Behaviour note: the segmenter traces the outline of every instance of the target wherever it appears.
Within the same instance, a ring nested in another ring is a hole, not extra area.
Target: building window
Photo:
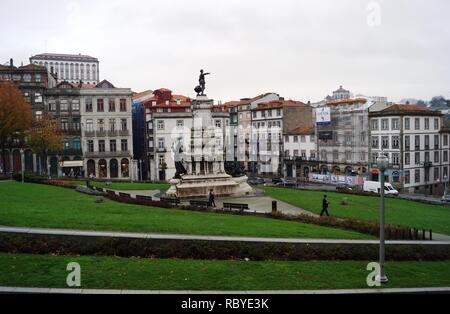
[[[85,102],[86,112],[92,112],[93,110],[92,102],[92,98],[86,98]]]
[[[430,125],[429,120],[429,118],[425,118],[425,125],[424,126],[425,130],[429,130]]]
[[[419,183],[420,181],[420,169],[416,169],[415,172],[415,180],[414,178],[415,183]]]
[[[378,119],[372,119],[371,122],[371,129],[374,130],[378,130]]]
[[[448,135],[446,134],[444,135],[443,136],[443,146],[448,146]]]
[[[298,143],[298,136],[293,136],[293,141],[294,143]]]
[[[420,119],[419,118],[415,118],[415,130],[420,130]]]
[[[434,169],[434,181],[438,181],[439,177],[439,169],[440,168],[436,167]]]
[[[392,153],[392,164],[395,165],[399,165],[400,155],[399,153]]]
[[[381,119],[381,129],[384,130],[389,130],[389,119]]]
[[[306,141],[306,136],[302,135],[300,138],[301,143],[305,143]],[[295,138],[294,136],[294,140],[295,142]]]
[[[399,130],[399,120],[398,118],[394,118],[391,120],[392,124],[392,130]]]
[[[99,152],[105,152],[105,141],[103,140],[99,140],[98,142],[99,148]]]
[[[437,130],[439,129],[439,120],[440,119],[436,118],[434,120],[434,129]]]
[[[299,152],[298,149],[294,149],[293,151],[293,155],[294,157],[298,157],[299,155],[298,156]]]
[[[121,129],[122,131],[126,131],[128,130],[127,125],[127,119],[121,119]]]
[[[110,131],[114,132],[116,129],[116,122],[115,124],[116,120],[114,119],[109,119],[109,127]]]
[[[434,162],[437,163],[439,162],[439,151],[435,151],[434,154]]]
[[[79,111],[80,109],[80,105],[79,100],[72,100],[71,107],[72,107],[72,111]]]
[[[410,150],[410,136],[405,136],[405,150],[408,151]]]
[[[104,119],[98,119],[98,130],[100,131],[104,131],[105,127],[104,123]]]
[[[276,112],[277,116],[281,116],[281,109],[276,109]]]
[[[165,145],[164,138],[158,138],[158,149],[159,149],[163,150],[165,147]]]
[[[120,111],[122,112],[126,112],[127,110],[126,99],[120,99]]]
[[[122,139],[121,142],[121,151],[128,151],[128,144],[127,139]]]
[[[23,75],[23,80],[26,82],[31,82],[31,74],[27,73]]]
[[[182,120],[177,120],[176,124],[177,128],[182,128],[184,125],[184,121]]]
[[[285,143],[289,143],[289,136],[285,136]]]
[[[352,153],[351,151],[347,151],[346,150],[345,155],[347,161],[351,161],[352,159]]]
[[[425,135],[425,150],[431,149],[430,148],[430,140],[429,135]]]
[[[60,120],[61,124],[61,130],[66,131],[68,130],[68,120],[64,118],[65,119],[62,119]]]
[[[409,184],[410,182],[410,172],[411,171],[407,170],[404,172],[404,182],[405,184]]]
[[[93,120],[91,119],[87,119],[86,122],[86,131],[93,131]]]
[[[68,110],[68,101],[66,100],[61,100],[60,103],[60,111],[67,112]]]
[[[445,150],[443,152],[443,162],[448,162],[448,152],[449,151]]]
[[[290,155],[290,151],[289,150],[285,150],[284,155],[285,153],[285,157],[289,157]]]
[[[430,162],[430,153],[429,152],[425,152],[425,162]]]
[[[164,130],[164,120],[157,120],[157,130]]]
[[[439,149],[439,135],[434,135],[434,149]]]
[[[88,152],[94,152],[94,141],[92,140],[88,140],[87,143],[88,148]]]
[[[53,101],[50,101],[48,105],[49,109],[49,111],[56,111],[56,105],[55,101],[51,100]]]
[[[405,119],[404,123],[405,121],[404,129],[406,130],[410,130],[410,118],[405,118]]]
[[[379,147],[379,137],[377,136],[372,136],[371,139],[371,143],[372,143],[371,147],[374,148],[378,149]]]
[[[219,120],[215,120],[215,125],[217,128],[221,128],[221,121]]]
[[[400,141],[399,136],[393,136],[392,139],[392,149],[399,149],[399,143]]]
[[[109,105],[109,112],[115,112],[115,99],[109,99],[108,103]]]
[[[389,147],[389,137],[387,136],[383,136],[381,137],[382,147],[381,145],[382,149],[388,149]]]
[[[405,153],[405,158],[404,163],[405,165],[409,165],[410,163],[410,153]]]
[[[421,136],[417,135],[415,137],[415,150],[420,150],[420,137]]]
[[[116,140],[110,140],[110,152],[116,152]]]
[[[72,122],[73,124],[73,128],[75,131],[79,131],[80,129],[80,119],[78,118],[73,118]]]
[[[103,112],[104,110],[104,103],[103,99],[97,99],[97,112]]]
[[[420,152],[416,152],[415,155],[415,165],[420,165]]]
[[[159,165],[162,166],[165,162],[165,160],[164,155],[159,155],[158,158]],[[195,165],[194,163],[193,167]]]
[[[35,82],[41,82],[41,74],[35,74]]]

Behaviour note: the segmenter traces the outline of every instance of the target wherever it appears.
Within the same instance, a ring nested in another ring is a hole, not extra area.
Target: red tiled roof
[[[306,104],[302,103],[304,102],[290,100],[286,101],[282,100],[283,101],[273,101],[261,103],[259,103],[255,109],[275,108],[280,107],[290,107],[305,106]]]
[[[292,132],[289,133],[302,134],[313,134],[314,132],[314,128],[311,126],[307,127],[298,127],[290,131]]]
[[[392,111],[430,111],[430,109],[426,107],[417,105],[396,104],[395,104],[381,110],[385,112]]]
[[[351,105],[357,103],[366,103],[367,101],[367,99],[363,98],[356,98],[352,99],[348,99],[336,100],[331,100],[326,102],[327,105],[342,105],[346,104]]]

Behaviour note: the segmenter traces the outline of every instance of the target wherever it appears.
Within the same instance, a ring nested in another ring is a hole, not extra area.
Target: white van
[[[363,190],[366,192],[380,193],[380,182],[376,181],[364,181]],[[387,194],[393,195],[397,195],[400,193],[395,189],[394,189],[392,185],[389,183],[385,182],[384,193]]]

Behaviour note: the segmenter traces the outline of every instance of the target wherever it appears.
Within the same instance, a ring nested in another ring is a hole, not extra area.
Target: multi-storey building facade
[[[58,82],[67,81],[71,83],[78,83],[81,81],[90,84],[97,84],[99,81],[99,63],[98,59],[87,55],[75,54],[42,53],[44,54],[38,54],[30,57],[30,63],[37,65],[44,66],[48,71],[48,72],[57,74]]]
[[[58,151],[49,151],[47,164],[50,166],[50,173],[52,177],[61,176],[81,176],[83,166],[81,144],[81,121],[80,98],[80,89],[76,86],[68,82],[61,82],[56,87],[45,90],[45,111],[52,115],[58,121],[59,127],[63,135],[63,148]]]
[[[80,102],[81,114],[82,137],[83,165],[84,175],[87,177],[134,180],[136,173],[136,167],[132,159],[133,153],[131,99],[132,91],[128,88],[117,88],[108,81],[104,80],[92,88],[80,88],[81,104]]]
[[[0,65],[0,80],[8,81],[12,81],[22,93],[26,102],[30,105],[32,113],[34,119],[38,119],[43,115],[45,108],[45,89],[56,86],[56,81],[53,76],[48,73],[45,67],[32,64],[18,67],[14,66],[13,59],[10,59],[10,65]],[[12,139],[5,151],[5,160],[3,160],[3,154],[0,154],[0,169],[5,169],[9,172],[21,172],[22,166],[20,148],[24,149],[24,169],[28,172],[39,172],[43,171],[39,162],[39,158],[26,144],[18,139]]]
[[[178,153],[191,151],[191,132],[193,125],[193,116],[191,106],[191,100],[189,99],[189,106],[187,101],[172,104],[170,103],[158,105],[156,101],[152,107],[157,111],[152,113],[152,135],[150,138],[154,139],[154,146],[149,148],[150,154],[154,152],[154,157],[150,159],[150,179],[160,181],[167,181],[173,178],[176,172],[175,161],[175,157]],[[216,145],[221,147],[227,139],[227,127],[229,123],[229,113],[221,106],[214,106],[212,109],[212,115],[214,126],[222,135],[222,139],[216,138]]]
[[[167,117],[163,115],[159,120],[163,121],[166,118],[170,119],[173,114],[177,114],[182,116],[177,120],[184,120],[187,116],[191,116],[191,98],[181,95],[174,95],[170,89],[161,88],[154,91],[152,96],[144,101],[146,130],[145,139],[145,153],[147,158],[146,162],[147,166],[147,177],[153,180],[165,181],[173,176],[174,173],[173,169],[166,172],[166,167],[174,167],[173,163],[168,162],[167,147],[171,148],[168,136],[166,140],[166,129],[165,125],[158,125],[154,115],[167,114]]]
[[[284,151],[283,134],[295,128],[305,120],[312,119],[311,112],[311,107],[301,102],[279,100],[281,101],[271,101],[257,104],[251,111],[252,115],[252,129],[250,155],[250,163],[249,172],[255,174],[273,176],[283,176],[283,165]]]
[[[308,178],[310,172],[317,172],[317,166],[316,139],[313,126],[312,125],[312,120],[306,121],[305,125],[301,125],[293,129],[284,131],[283,143],[284,153],[284,163],[283,172],[285,177],[302,178],[305,182]]]
[[[368,141],[369,135],[369,131],[367,127],[369,122],[369,109],[372,103],[363,98],[357,98],[355,99],[349,99],[328,101],[316,107],[315,110],[319,110],[324,106],[329,107],[331,120],[329,124],[319,125],[315,126],[317,137],[317,148],[319,163],[319,172],[323,174],[345,175],[354,176],[354,175],[367,176],[369,167],[369,162],[368,158],[369,148]]]
[[[376,167],[376,159],[382,151],[389,159],[389,169],[384,173],[386,180],[399,190],[412,193],[442,194],[444,182],[449,173],[449,135],[442,127],[442,114],[438,111],[434,111],[422,106],[412,105],[400,105],[396,104],[377,112],[371,112],[370,117],[370,146],[371,174],[372,180],[378,180],[380,175]]]

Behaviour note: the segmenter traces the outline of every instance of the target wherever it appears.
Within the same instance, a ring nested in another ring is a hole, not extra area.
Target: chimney
[[[13,60],[14,59],[10,58],[10,66],[12,69],[13,65]]]

